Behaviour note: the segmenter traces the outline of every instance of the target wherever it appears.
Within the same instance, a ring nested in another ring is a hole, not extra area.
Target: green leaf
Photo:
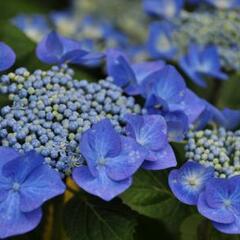
[[[218,104],[221,107],[226,107],[238,109],[240,108],[240,95],[238,90],[240,83],[240,74],[238,73],[229,78],[227,81],[224,81],[223,86],[221,89],[220,96]]]
[[[34,42],[30,40],[27,36],[16,27],[9,23],[5,21],[0,21],[1,28],[0,29],[0,39],[11,47],[12,47],[15,52],[17,56],[17,60],[22,58],[34,51],[36,46]],[[24,64],[23,61],[22,64]]]
[[[49,11],[54,10],[65,10],[68,6],[69,8],[69,1],[67,0],[55,0],[47,1],[27,0],[1,0],[0,3],[0,7],[1,11],[0,20],[4,20],[15,17],[16,15],[21,14],[25,14],[29,15],[30,14],[34,14],[49,13]]]
[[[160,220],[165,223],[168,228],[173,232],[177,232],[178,230],[179,223],[185,218],[188,213],[188,208],[184,205],[179,202],[172,194],[169,190],[167,186],[167,180],[166,173],[161,170],[160,174],[147,171],[139,171],[135,176],[133,184],[131,188],[121,195],[123,202],[131,208],[139,213],[148,217]]]
[[[240,236],[238,235],[231,235],[225,234],[220,232],[215,229],[214,228],[211,222],[199,214],[194,214],[185,219],[181,225],[180,232],[180,240],[204,240],[208,239],[215,240],[240,240]]]
[[[177,161],[178,165],[184,163],[186,161],[185,156],[185,150],[184,148],[186,144],[186,142],[174,142],[172,143],[171,144],[171,145],[173,148]]]
[[[64,226],[67,234],[70,240],[133,240],[133,236],[135,229],[136,223],[135,218],[131,215],[131,211],[127,209],[121,204],[113,202],[104,202],[98,199],[83,196],[79,197],[78,195],[72,199],[68,202],[64,210]]]
[[[202,222],[204,218],[200,215],[198,214],[194,214],[185,219],[181,225],[180,230],[181,237],[179,238],[182,240],[198,240],[198,232],[199,227]]]
[[[136,232],[134,238],[134,240],[149,240],[147,239],[154,240],[159,240],[161,239],[172,240],[174,239],[172,235],[171,231],[167,231],[166,226],[165,228],[164,224],[157,220],[145,217],[145,216],[138,215],[138,225],[136,228]]]

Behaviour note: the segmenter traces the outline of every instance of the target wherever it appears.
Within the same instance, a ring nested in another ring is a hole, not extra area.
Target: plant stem
[[[64,195],[62,195],[57,198],[56,198],[54,202],[53,215],[52,233],[51,240],[62,240],[63,234],[62,220],[63,218],[62,213],[63,215],[64,199]]]

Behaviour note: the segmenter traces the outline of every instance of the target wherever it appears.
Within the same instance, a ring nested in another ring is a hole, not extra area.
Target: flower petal
[[[82,167],[76,168],[74,169],[73,174],[73,178],[76,183],[82,188],[86,191],[101,198],[106,201],[109,201],[123,192],[128,188],[129,188],[132,182],[131,178],[126,179],[121,181],[114,181],[109,178],[106,174],[104,170],[100,171],[98,177],[93,177],[87,167],[83,166]]]
[[[34,229],[39,223],[41,219],[42,215],[41,209],[37,209],[28,213],[24,213],[20,211],[19,206],[19,197],[18,193],[11,192],[8,196],[5,201],[1,202],[0,205],[0,213],[1,211],[0,218],[0,238],[5,238],[25,233],[30,231]]]
[[[42,165],[43,165],[44,160],[43,156],[42,156],[34,151],[30,151],[20,155],[19,157],[15,158],[4,165],[3,168],[2,172],[5,177],[10,177],[11,179],[20,183],[24,182],[24,181],[34,170]]]
[[[61,41],[60,37],[57,33],[53,31],[47,35],[38,43],[36,51],[37,57],[43,62],[49,64],[56,64],[61,62],[61,58],[63,53],[63,45]]]
[[[62,181],[58,172],[57,172],[46,165],[43,165],[33,170],[21,186],[20,191],[20,207],[21,211],[25,212],[29,212],[38,208],[45,202],[50,199],[58,195],[62,194],[65,190],[65,186]]]
[[[16,59],[16,56],[14,52],[8,45],[3,42],[0,42],[0,71],[2,71],[6,70],[11,67],[14,63]]]
[[[199,195],[198,203],[197,204],[198,210],[202,215],[211,220],[220,223],[225,223],[223,224],[229,223],[233,223],[235,220],[234,214],[228,209],[223,207],[217,208],[213,208],[208,205],[206,197],[206,192],[204,192]]]
[[[115,157],[111,158],[107,160],[106,168],[106,172],[108,176],[112,179],[117,181],[122,180],[123,180],[130,177],[139,169],[143,162],[146,156],[146,152],[144,148],[134,140],[134,139],[122,136],[121,139],[121,151],[119,155]]]
[[[162,150],[155,152],[150,153],[153,155],[154,155],[155,161],[147,161],[145,160],[142,166],[144,169],[151,170],[159,170],[166,169],[171,167],[175,167],[177,164],[175,155],[173,150],[169,144],[167,144]]]
[[[166,136],[167,130],[167,126],[165,121],[164,118],[159,115],[146,115],[144,116],[132,115],[129,114],[125,116],[125,120],[129,123],[128,124],[126,128],[127,132],[130,133],[130,136],[135,138],[138,143],[145,147],[149,150],[157,150],[161,149],[163,145],[165,145],[167,140]]]
[[[213,226],[219,231],[226,234],[240,234],[240,216],[235,216],[235,221],[229,224],[225,224],[216,222],[213,222]]]
[[[169,181],[168,179],[169,185],[170,187],[175,196],[182,202],[191,205],[196,205],[198,200],[199,194],[204,190],[206,182],[207,182],[214,177],[214,169],[210,167],[206,168],[199,164],[195,162],[186,162],[180,169],[176,170],[172,170],[169,175]]]
[[[80,147],[80,151],[86,160],[91,172],[95,177],[97,173],[96,164],[98,160],[104,159],[108,157],[114,157],[118,155],[121,149],[121,142],[120,135],[116,132],[111,123],[109,120],[105,119],[93,125],[93,127],[85,132],[81,138]]]

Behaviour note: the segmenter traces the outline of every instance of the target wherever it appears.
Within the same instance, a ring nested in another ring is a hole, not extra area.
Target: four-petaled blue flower
[[[105,119],[97,123],[90,129],[85,132],[81,138],[80,145],[80,151],[86,160],[88,166],[82,166],[73,170],[73,178],[79,186],[91,194],[96,195],[105,200],[108,201],[112,199],[130,187],[132,180],[131,176],[135,173],[142,164],[146,156],[145,149],[132,138],[123,136],[116,132],[109,120]]]
[[[0,238],[4,238],[15,235],[21,234],[33,230],[39,223],[42,216],[41,205],[49,199],[61,194],[65,191],[65,186],[61,180],[59,174],[48,166],[43,164],[44,160],[42,156],[33,151],[28,152],[21,154],[11,148],[4,147],[0,147],[0,213]]]
[[[15,53],[14,52],[8,45],[3,42],[0,42],[0,71],[4,71],[8,69],[15,63],[16,57]]]
[[[128,136],[133,137],[139,144],[143,146],[147,154],[144,162],[142,166],[143,168],[151,170],[158,170],[165,169],[176,166],[176,159],[173,150],[168,142],[167,135],[167,126],[164,118],[159,115],[147,115],[143,116],[137,115],[127,115],[124,117],[127,123],[126,130]]]
[[[189,125],[195,122],[198,118],[200,114],[204,111],[205,107],[205,103],[195,94],[191,90],[187,89],[186,85],[182,77],[173,66],[167,65],[162,69],[150,75],[144,79],[143,84],[147,96],[145,106],[149,113],[160,113],[164,116],[168,126],[169,141],[181,141],[184,137],[184,135],[188,129]]]
[[[146,107],[149,108],[159,109],[167,111],[172,111],[179,110],[179,105],[185,98],[186,93],[187,89],[185,82],[183,78],[173,66],[167,65],[162,69],[150,75],[146,78],[144,82],[145,86],[145,91],[147,91]]]
[[[220,231],[224,233],[231,234],[240,234],[240,176],[236,176],[228,179],[211,179],[206,186],[205,190],[201,193],[199,197],[197,207],[198,205],[198,211],[204,216],[212,221],[214,226]]]
[[[64,37],[54,31],[46,35],[38,45],[36,52],[39,59],[43,62],[50,64],[58,64],[67,63],[84,65],[88,65],[91,61],[95,62],[104,58],[104,54],[96,52],[97,53],[93,53],[85,49],[80,42]]]
[[[220,9],[230,9],[239,8],[240,6],[240,0],[204,0],[208,3]]]
[[[172,170],[169,175],[169,185],[172,191],[177,198],[182,202],[186,204],[192,205],[196,205],[199,197],[199,195],[204,189],[207,182],[214,177],[214,169],[211,167],[206,168],[198,163],[188,161],[190,162],[185,163],[181,168],[176,170]]]
[[[128,59],[126,55],[120,51],[113,49],[107,50],[107,71],[109,76],[113,77],[115,84],[123,88],[125,92],[132,95],[143,94],[142,84],[145,78],[152,73],[157,71],[164,67],[165,63],[161,61],[149,62],[138,63],[134,64],[130,64]]]
[[[212,45],[210,45],[202,47],[198,45],[194,44],[190,44],[189,48],[188,49],[188,53],[180,59],[180,65],[181,67],[191,79],[193,81],[197,84],[202,87],[206,87],[207,86],[205,80],[204,82],[204,77],[213,77],[220,80],[225,80],[227,79],[227,75],[221,71],[220,58],[216,47]]]
[[[173,41],[173,37],[172,37],[174,30],[174,25],[166,21],[161,21],[163,22],[154,22],[150,24],[149,29],[149,34],[147,42],[147,49],[149,53],[150,56],[154,58],[158,58],[170,60],[174,59],[175,56],[177,52],[177,48],[174,43]]]
[[[184,0],[143,0],[143,6],[145,11],[149,14],[154,16],[158,16],[164,18],[171,18],[176,16],[179,15],[179,14],[182,9],[184,4]]]

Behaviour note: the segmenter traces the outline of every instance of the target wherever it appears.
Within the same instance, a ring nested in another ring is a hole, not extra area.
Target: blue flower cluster
[[[219,58],[221,65],[224,69],[238,71],[240,68],[240,61],[238,53],[239,49],[239,41],[240,37],[238,33],[239,31],[239,16],[238,11],[219,11],[221,10],[210,11],[204,10],[190,12],[183,10],[180,16],[171,20],[170,22],[162,21],[152,22],[149,26],[149,36],[147,45],[151,56],[155,58],[159,56],[173,60],[178,61],[186,54],[186,51],[193,43],[198,45],[198,48],[203,48],[204,46],[213,45],[217,47]],[[164,44],[160,44],[161,40]],[[165,27],[160,28],[161,25]]]
[[[132,175],[141,167],[151,170],[157,170],[166,169],[177,165],[174,153],[167,140],[166,123],[162,117],[158,115],[147,115],[143,116],[137,115],[125,115],[127,124],[125,134],[119,134],[114,129],[110,121],[106,119],[95,124],[82,135],[80,142],[80,151],[87,163],[87,166],[84,165],[74,169],[73,174],[73,178],[81,188],[108,201],[129,188],[132,182]]]
[[[191,205],[197,205],[198,212],[208,219],[212,221],[214,227],[223,233],[232,234],[240,234],[240,213],[239,206],[240,202],[239,200],[240,190],[239,186],[240,176],[236,176],[225,179],[217,178],[214,177],[214,169],[211,167],[205,167],[198,163],[193,161],[188,161],[179,169],[171,171],[169,177],[169,185],[175,196],[183,203]]]
[[[105,80],[101,80],[97,83],[89,83],[85,80],[79,81],[73,78],[73,70],[64,65],[60,67],[54,66],[48,71],[36,70],[32,75],[24,68],[19,68],[13,73],[1,76],[0,81],[1,83],[0,92],[9,94],[9,98],[14,104],[5,106],[1,110],[0,125],[0,137],[2,145],[12,147],[21,151],[28,151],[34,149],[45,157],[45,161],[54,168],[67,175],[71,173],[72,168],[82,163],[82,159],[78,147],[81,134],[89,128],[94,123],[102,119],[107,118],[111,119],[113,125],[118,131],[122,131],[121,122],[124,115],[128,113],[140,113],[141,109],[139,105],[135,104],[134,98],[124,96],[121,89],[113,84],[111,78]]]
[[[141,95],[145,100],[145,109],[147,113],[154,114],[160,114],[167,120],[169,140],[174,141],[181,141],[184,137],[189,127],[189,125],[194,123],[199,117],[206,110],[207,106],[206,102],[201,99],[190,90],[187,87],[184,80],[175,68],[160,61],[150,62],[131,64],[129,60],[122,52],[115,50],[109,50],[107,53],[107,71],[110,76],[113,77],[115,84],[123,88],[125,92],[131,95]]]
[[[234,132],[221,128],[212,130],[208,129],[201,131],[189,131],[188,136],[188,141],[185,147],[186,153],[186,162],[180,169],[171,171],[169,178],[169,185],[175,196],[181,201],[186,204],[193,205],[197,205],[198,211],[204,216],[213,222],[214,227],[223,233],[234,234],[240,234],[240,219],[239,202],[240,189],[238,183],[240,180],[240,134],[239,130]]]

